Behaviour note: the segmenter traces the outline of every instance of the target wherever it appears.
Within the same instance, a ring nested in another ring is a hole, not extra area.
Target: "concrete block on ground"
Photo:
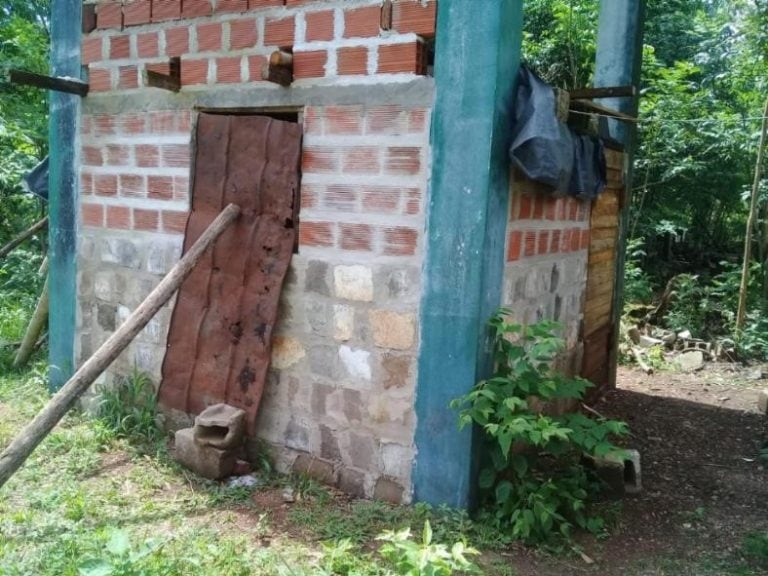
[[[226,404],[221,403],[210,406],[197,416],[195,420],[194,432],[195,440],[202,445],[207,445],[226,450],[241,447],[245,432],[245,411]]]
[[[223,450],[207,445],[201,445],[195,440],[193,427],[177,431],[175,435],[175,458],[179,463],[205,478],[216,480],[232,475],[237,458],[234,451]]]
[[[758,408],[761,414],[768,415],[768,389],[764,389],[759,392],[758,399]]]

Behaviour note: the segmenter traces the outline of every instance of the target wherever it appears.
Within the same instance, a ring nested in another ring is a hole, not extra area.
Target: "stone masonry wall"
[[[296,112],[304,126],[299,244],[282,297],[272,362],[258,423],[259,437],[271,446],[280,468],[306,471],[357,495],[409,501],[414,429],[413,399],[415,386],[423,235],[430,158],[429,129],[433,84],[424,76],[423,42],[434,34],[435,2],[404,0],[393,3],[391,25],[381,19],[386,7],[379,0],[140,0],[97,4],[97,29],[83,37],[83,62],[89,66],[91,93],[83,102],[80,136],[80,221],[78,258],[79,304],[76,355],[80,363],[114,331],[180,257],[189,205],[192,136],[198,109]],[[101,379],[107,385],[136,366],[159,383],[173,301],[166,306]],[[260,80],[261,65],[277,46],[294,49],[296,82],[288,90]],[[146,87],[142,72],[148,69],[164,71],[171,56],[182,57],[182,90],[177,94]]]
[[[507,248],[502,305],[511,309],[516,323],[529,324],[544,320],[553,320],[562,324],[568,353],[562,360],[562,369],[577,375],[580,371],[582,353],[581,330],[587,274],[588,251],[590,234],[589,223],[591,203],[568,197],[555,198],[539,185],[513,173],[511,188],[511,204],[508,227]]]

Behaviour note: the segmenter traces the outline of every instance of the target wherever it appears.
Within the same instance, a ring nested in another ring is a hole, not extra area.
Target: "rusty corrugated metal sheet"
[[[180,289],[172,318],[160,392],[160,401],[163,406],[197,414],[210,404],[222,402],[245,409],[252,427],[262,394],[270,359],[272,332],[277,316],[280,293],[290,262],[296,236],[293,219],[295,193],[298,186],[301,143],[301,125],[260,116],[236,116],[201,114],[197,126],[191,214],[186,228],[184,251],[189,248],[228,203],[237,203],[243,214],[206,255]]]

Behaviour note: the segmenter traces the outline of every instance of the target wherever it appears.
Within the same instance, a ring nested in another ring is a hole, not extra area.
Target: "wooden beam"
[[[262,79],[268,81],[278,84],[285,87],[290,86],[293,81],[293,57],[292,53],[281,50],[276,50],[270,55],[269,62],[262,70]]]
[[[151,87],[167,90],[174,92],[179,92],[181,88],[181,62],[180,57],[172,57],[169,63],[169,74],[164,74],[151,70],[145,70],[145,85]]]
[[[128,318],[80,368],[51,400],[15,438],[0,455],[0,488],[20,468],[39,443],[44,439],[95,380],[119,355],[176,292],[206,252],[240,215],[240,207],[230,203],[211,224],[190,249]]]
[[[606,116],[620,120],[633,123],[637,123],[637,118],[628,114],[623,113],[611,108],[597,104],[587,100],[571,100],[571,110]]]
[[[635,86],[629,85],[627,86],[604,87],[594,88],[584,88],[572,90],[570,92],[571,99],[576,100],[592,99],[630,97],[636,96],[637,91]]]
[[[43,75],[21,70],[12,69],[10,72],[10,79],[11,83],[19,84],[73,94],[83,97],[87,96],[89,89],[89,85],[81,80],[70,78],[62,78]]]
[[[97,22],[96,17],[96,4],[83,4],[82,21],[82,33],[87,34],[91,32],[96,29]]]
[[[380,26],[382,30],[392,30],[393,14],[393,4],[392,0],[384,0],[381,11],[381,17]]]

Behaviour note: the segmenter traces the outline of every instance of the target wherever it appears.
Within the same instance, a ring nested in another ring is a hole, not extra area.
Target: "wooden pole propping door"
[[[186,250],[224,205],[234,202],[241,207],[242,215],[182,286],[173,312],[160,390],[160,401],[162,406],[195,415],[211,404],[222,402],[244,409],[248,415],[249,431],[253,432],[255,418],[262,395],[270,360],[273,328],[277,320],[279,299],[296,240],[295,204],[297,196],[302,132],[299,124],[261,116],[200,114],[197,126],[192,189],[192,210],[187,226],[184,245]]]

